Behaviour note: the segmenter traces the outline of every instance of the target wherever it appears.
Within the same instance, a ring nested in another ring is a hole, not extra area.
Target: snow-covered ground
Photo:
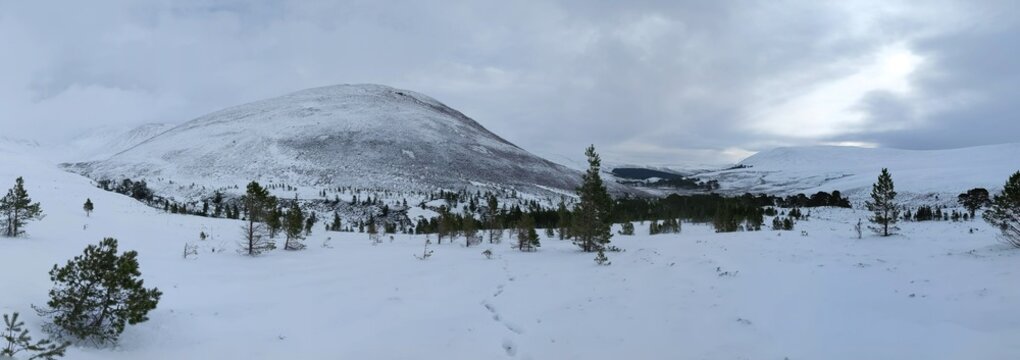
[[[121,250],[138,250],[145,285],[159,287],[165,294],[147,322],[127,328],[117,348],[71,347],[68,359],[434,359],[963,359],[1015,359],[1020,352],[1020,253],[997,242],[994,231],[982,222],[903,223],[901,234],[885,239],[868,235],[858,241],[851,225],[867,215],[859,210],[817,209],[791,233],[770,231],[716,234],[708,226],[684,224],[683,234],[647,236],[647,226],[637,225],[639,236],[615,236],[612,243],[627,251],[608,254],[613,264],[602,268],[568,242],[544,238],[538,253],[518,253],[508,243],[467,248],[460,243],[431,246],[435,253],[427,262],[418,260],[425,237],[397,235],[374,247],[364,234],[314,232],[305,251],[290,252],[278,250],[253,259],[236,254],[239,221],[164,214],[120,195],[98,190],[85,179],[8,147],[0,147],[0,187],[7,189],[16,176],[24,176],[31,197],[41,202],[47,218],[29,224],[27,238],[0,238],[0,313],[21,312],[30,330],[40,338],[42,320],[31,311],[31,304],[44,304],[51,284],[46,272],[104,237],[119,238]],[[196,259],[182,259],[185,243],[198,244],[201,250]],[[86,197],[92,199],[97,210],[88,218],[80,208]],[[491,261],[480,255],[488,247],[496,254]],[[329,236],[331,248],[320,246]],[[212,235],[200,242],[199,232]]]

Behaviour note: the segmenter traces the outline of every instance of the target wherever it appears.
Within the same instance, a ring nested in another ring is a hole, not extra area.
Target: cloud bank
[[[543,1],[521,2],[455,1],[114,1],[68,2],[0,0],[0,41],[5,49],[0,65],[0,136],[61,142],[96,126],[129,126],[151,122],[182,122],[218,109],[311,87],[345,83],[380,83],[422,92],[463,111],[496,133],[530,151],[563,162],[577,161],[586,145],[593,142],[610,162],[677,164],[732,162],[758,150],[787,145],[848,144],[916,149],[946,148],[1017,141],[1020,79],[1019,63],[1020,13],[1017,2],[776,1],[759,3],[735,1]]]

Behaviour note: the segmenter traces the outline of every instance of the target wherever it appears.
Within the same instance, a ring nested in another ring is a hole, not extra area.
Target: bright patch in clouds
[[[796,89],[791,97],[780,99],[769,99],[752,118],[751,130],[762,133],[797,138],[821,138],[862,132],[866,130],[897,130],[905,123],[872,123],[865,112],[858,108],[858,104],[870,93],[883,92],[900,96],[910,96],[913,90],[909,78],[924,60],[901,43],[885,46],[868,59],[861,60],[865,64],[848,64],[860,70],[829,81],[812,84],[802,90]]]

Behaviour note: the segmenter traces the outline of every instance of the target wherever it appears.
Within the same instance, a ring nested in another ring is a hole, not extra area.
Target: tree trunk
[[[251,257],[252,256],[254,255],[254,222],[253,220],[249,220],[248,235],[248,253]],[[250,215],[249,218],[251,218]]]

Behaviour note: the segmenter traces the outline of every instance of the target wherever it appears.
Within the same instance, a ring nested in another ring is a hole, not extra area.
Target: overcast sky
[[[584,147],[593,142],[610,162],[669,164],[734,162],[755,151],[790,145],[847,144],[914,149],[947,148],[1020,141],[1020,1],[642,1],[211,1],[46,1],[0,0],[0,136],[41,140],[65,139],[94,126],[122,126],[152,122],[182,122],[222,108],[311,87],[345,83],[379,83],[423,92],[471,116],[492,131],[530,151],[560,162],[579,159]]]

